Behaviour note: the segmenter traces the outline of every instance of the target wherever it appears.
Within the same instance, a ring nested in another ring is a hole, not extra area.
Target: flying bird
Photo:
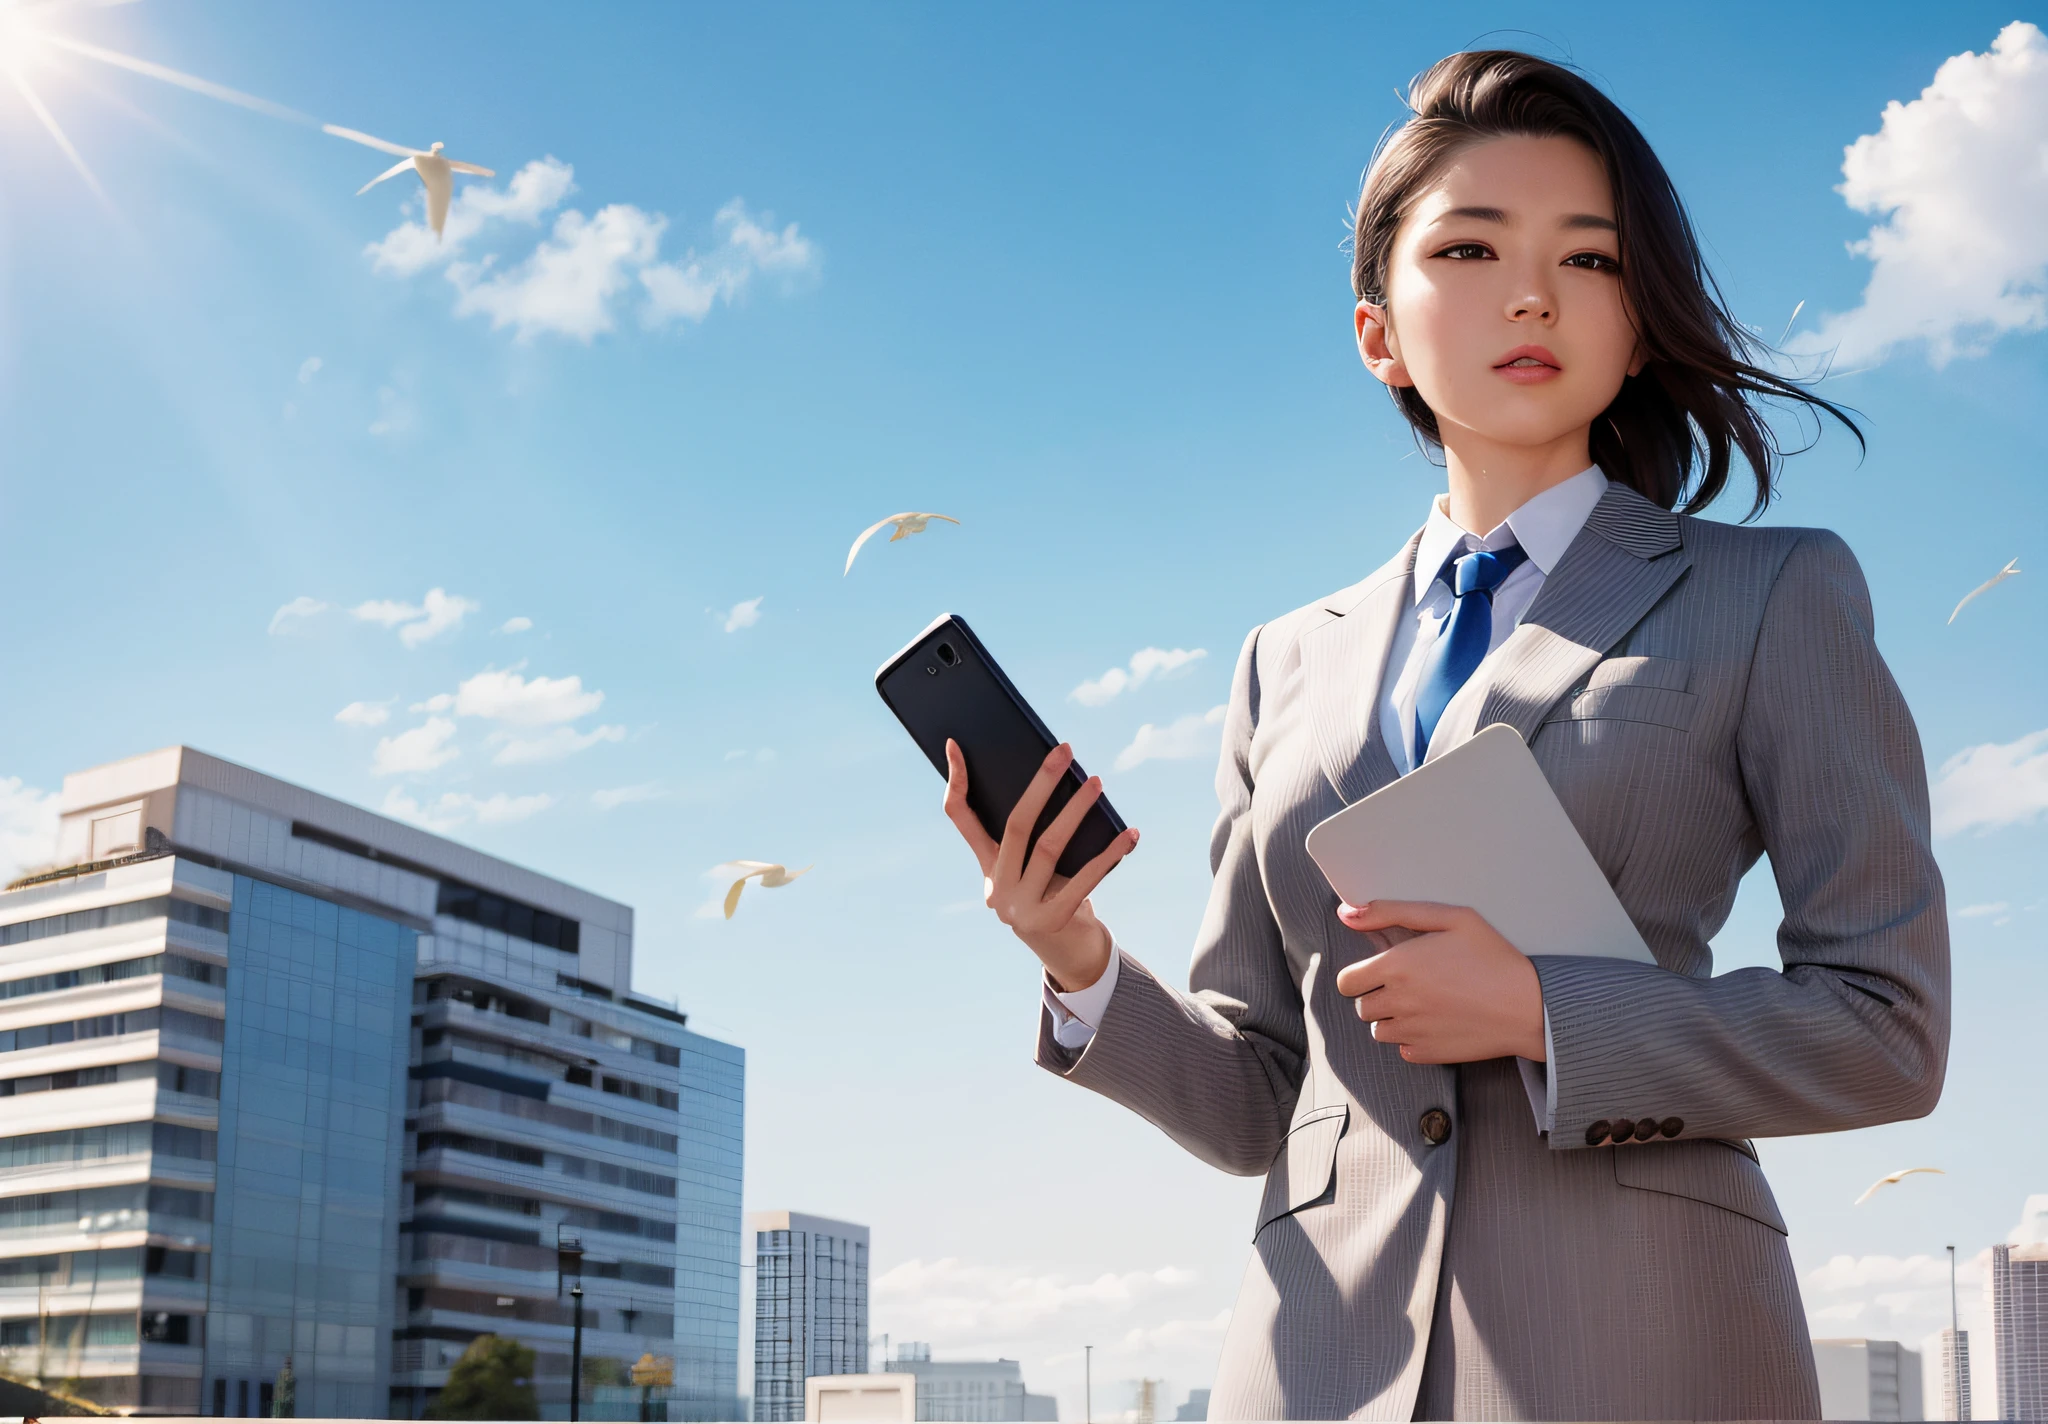
[[[733,882],[725,897],[723,904],[725,918],[731,919],[736,911],[744,886],[749,879],[759,878],[763,888],[782,888],[809,871],[813,865],[793,872],[782,864],[743,860],[737,860],[715,867],[713,872],[730,870],[743,872]]]
[[[1928,1167],[1900,1169],[1881,1178],[1862,1193],[1852,1205],[1861,1205],[1885,1186],[1899,1183],[1904,1177],[1917,1173],[1945,1174],[1944,1169]]]
[[[403,160],[358,189],[357,197],[378,184],[411,169],[418,173],[426,192],[428,224],[439,241],[442,236],[452,197],[452,174],[456,172],[494,178],[494,170],[468,163],[452,160],[442,156],[443,143],[437,141],[426,151],[395,144],[352,129],[327,124],[322,126],[324,132],[389,153],[403,155]]]
[[[1964,596],[1950,616],[1948,623],[1952,624],[1965,605],[2006,579],[2022,572],[2018,567],[2016,557],[1990,579]]]
[[[906,512],[889,516],[866,529],[854,542],[849,552],[843,576],[850,571],[853,562],[865,543],[883,528],[894,525],[896,529],[888,542],[895,542],[908,536],[924,532],[931,520],[938,519],[958,525],[960,521],[949,516],[933,513]]]

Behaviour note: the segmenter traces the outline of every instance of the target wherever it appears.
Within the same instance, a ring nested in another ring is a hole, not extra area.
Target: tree
[[[539,1408],[532,1382],[536,1352],[515,1340],[490,1333],[475,1337],[451,1370],[448,1383],[426,1413],[428,1418],[447,1420],[538,1420]]]
[[[272,1414],[274,1418],[287,1419],[295,1417],[295,1374],[290,1356],[287,1356],[280,1367],[275,1383]]]

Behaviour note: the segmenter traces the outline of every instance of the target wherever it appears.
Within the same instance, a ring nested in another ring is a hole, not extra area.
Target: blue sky
[[[2048,785],[2047,598],[2030,537],[2043,526],[2045,182],[2024,160],[2048,140],[2048,43],[1985,5],[1727,6],[1616,23],[1582,6],[788,7],[141,4],[32,11],[34,23],[343,125],[493,167],[422,265],[412,178],[352,196],[388,156],[56,48],[23,71],[106,195],[98,199],[10,86],[0,85],[0,572],[9,696],[0,700],[0,847],[29,860],[64,772],[180,740],[371,807],[389,807],[638,907],[638,982],[750,1051],[748,1201],[870,1222],[879,1270],[873,1326],[953,1354],[1009,1354],[1078,1418],[1083,1343],[1104,1381],[1147,1373],[1201,1386],[1243,1264],[1256,1184],[1212,1174],[1134,1118],[1029,1066],[1036,984],[1028,956],[979,910],[973,865],[936,812],[940,787],[871,693],[874,667],[941,609],[967,616],[1087,764],[1108,770],[1134,744],[1167,752],[1109,774],[1110,796],[1147,839],[1099,902],[1139,957],[1178,977],[1205,898],[1214,708],[1247,628],[1367,573],[1417,524],[1438,482],[1352,351],[1342,216],[1402,82],[1445,51],[1489,41],[1576,59],[1635,115],[1681,185],[1736,313],[1766,335],[1842,351],[1827,391],[1865,414],[1869,456],[1834,430],[1789,466],[1773,520],[1842,531],[1870,574],[1881,636],[1945,786],[1941,856],[1956,914],[1955,1044],[1946,1099],[1927,1121],[1766,1147],[1818,1333],[1922,1338],[1946,1313],[1943,1244],[1980,1253],[2048,1183],[2040,1114]],[[711,865],[738,856],[818,866],[791,889],[750,892],[735,921],[704,918]],[[1771,961],[1772,892],[1758,874],[1717,946],[1724,965]],[[1196,656],[1090,707],[1068,693],[1149,647]],[[903,508],[955,514],[952,525],[841,562],[860,528]],[[1872,1177],[1923,1163],[1948,1168],[1848,1210]],[[2017,555],[2025,570],[1944,623],[1957,599]]]

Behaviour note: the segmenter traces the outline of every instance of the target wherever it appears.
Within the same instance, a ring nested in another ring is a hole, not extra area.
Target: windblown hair
[[[1768,348],[1734,320],[1704,262],[1694,230],[1669,176],[1642,134],[1618,106],[1583,76],[1556,64],[1515,51],[1476,51],[1447,56],[1414,79],[1406,103],[1413,117],[1382,141],[1365,178],[1354,225],[1353,288],[1358,297],[1384,302],[1389,260],[1398,228],[1423,190],[1458,152],[1475,143],[1499,137],[1567,137],[1583,144],[1601,159],[1613,192],[1625,302],[1648,359],[1591,427],[1591,454],[1606,474],[1668,509],[1701,510],[1725,490],[1736,450],[1754,473],[1755,495],[1747,519],[1762,513],[1772,498],[1784,449],[1755,404],[1759,398],[1781,400],[1837,419],[1863,445],[1862,431],[1842,408],[1759,364]],[[1441,447],[1437,418],[1417,389],[1390,388],[1399,409],[1425,442]]]

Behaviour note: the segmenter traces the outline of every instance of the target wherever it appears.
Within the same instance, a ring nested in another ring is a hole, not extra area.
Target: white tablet
[[[1526,955],[1575,955],[1623,958],[1654,964],[1654,957],[1587,849],[1523,740],[1512,727],[1497,724],[1315,826],[1306,837],[1306,849],[1339,895],[1353,905],[1384,898],[1470,906]]]

